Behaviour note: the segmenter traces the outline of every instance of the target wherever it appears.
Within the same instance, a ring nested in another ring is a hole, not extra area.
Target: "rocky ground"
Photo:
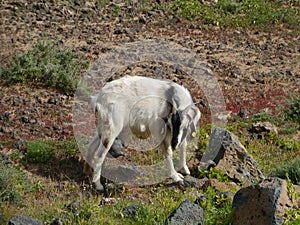
[[[296,31],[280,25],[269,26],[264,29],[236,29],[213,27],[206,25],[200,25],[195,22],[187,22],[166,10],[162,9],[148,10],[142,8],[142,3],[134,2],[126,5],[120,2],[110,3],[103,3],[91,1],[56,2],[52,1],[45,3],[33,1],[21,1],[3,0],[0,9],[1,20],[0,25],[1,44],[0,49],[0,60],[2,64],[7,64],[15,54],[25,51],[43,37],[59,39],[64,45],[73,47],[87,58],[93,61],[109,51],[113,48],[127,42],[156,38],[174,42],[191,49],[199,55],[203,61],[208,63],[218,80],[226,100],[227,110],[232,115],[238,115],[245,116],[256,113],[264,109],[272,112],[289,92],[299,92],[300,76],[300,49],[299,36]],[[72,102],[72,97],[63,95],[53,90],[47,90],[37,87],[25,88],[18,85],[7,87],[1,87],[0,98],[0,116],[0,139],[15,138],[29,139],[42,138],[64,138],[71,134]]]
[[[160,1],[150,1],[146,4],[138,1],[131,1],[125,4],[121,1],[88,1],[78,0],[66,1],[2,0],[0,7],[0,63],[7,66],[15,54],[24,52],[34,46],[37,41],[46,39],[57,40],[64,46],[69,46],[82,54],[84,59],[88,59],[92,62],[110,52],[118,46],[140,40],[159,39],[175,43],[192,50],[211,68],[219,83],[226,101],[226,109],[229,120],[243,120],[262,110],[274,115],[279,114],[278,108],[282,106],[289,93],[300,93],[300,42],[299,31],[284,25],[277,24],[247,28],[223,28],[216,26],[201,24],[195,21],[187,21],[179,17],[166,7],[150,7]],[[0,151],[10,155],[16,148],[21,150],[26,141],[38,139],[49,140],[73,140],[72,111],[74,97],[65,95],[56,90],[36,86],[32,84],[26,86],[16,84],[8,86],[0,85]],[[28,166],[26,170],[33,173],[33,180],[40,181],[42,176],[45,183],[64,190],[64,181],[74,181],[84,186],[87,181],[86,177],[82,172],[82,166],[77,159],[71,158],[61,162],[49,162],[46,169],[35,165]],[[196,90],[184,73],[166,65],[160,65],[143,62],[130,68],[125,72],[134,75],[152,75],[157,73],[161,76],[171,79],[188,87],[193,94],[203,115],[202,123],[209,123],[209,108],[200,90]],[[294,139],[300,140],[299,130]],[[140,195],[138,189],[135,195]],[[32,200],[39,202],[38,198]],[[53,178],[54,183],[48,178]],[[117,76],[123,73],[119,71]]]

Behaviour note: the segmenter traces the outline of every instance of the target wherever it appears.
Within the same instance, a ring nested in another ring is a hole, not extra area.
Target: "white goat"
[[[91,96],[91,103],[98,116],[98,122],[97,133],[89,146],[86,159],[93,171],[90,177],[97,190],[103,190],[103,186],[100,182],[101,171],[104,160],[109,150],[119,142],[126,143],[132,134],[139,138],[144,139],[150,137],[161,138],[160,146],[165,156],[169,175],[175,182],[183,182],[183,175],[175,171],[172,158],[172,150],[181,146],[179,166],[183,174],[191,174],[186,164],[186,157],[187,137],[194,135],[195,129],[201,115],[200,111],[194,104],[188,90],[178,84],[168,81],[136,76],[127,76],[120,79],[107,83],[96,96]],[[85,172],[89,172],[86,167]]]

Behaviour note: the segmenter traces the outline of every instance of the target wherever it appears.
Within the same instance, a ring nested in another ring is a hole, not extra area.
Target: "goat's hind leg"
[[[96,190],[101,191],[105,190],[104,189],[104,188],[100,181],[102,168],[104,161],[109,150],[114,142],[114,139],[116,138],[104,138],[102,137],[97,151],[94,155],[93,160],[93,169],[94,169],[93,173],[92,182]]]
[[[89,177],[90,182],[92,181],[93,175],[93,166],[95,163],[94,161],[95,155],[99,147],[100,143],[100,138],[97,132],[96,134],[92,140],[89,144],[87,153],[85,155],[84,169],[84,173]]]

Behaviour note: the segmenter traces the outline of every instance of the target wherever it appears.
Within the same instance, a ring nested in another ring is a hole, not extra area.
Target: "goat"
[[[191,95],[187,89],[173,82],[166,80],[162,80],[137,76],[127,76],[110,82],[103,87],[97,95],[91,97],[91,106],[97,112],[98,118],[97,132],[94,138],[89,145],[86,160],[93,171],[92,175],[85,166],[86,173],[88,173],[93,184],[97,190],[104,190],[100,181],[102,165],[109,150],[119,142],[126,143],[132,134],[138,138],[145,139],[150,137],[161,138],[159,145],[163,151],[167,165],[168,175],[176,182],[183,182],[184,176],[175,170],[172,158],[172,150],[181,146],[179,166],[183,174],[191,174],[186,163],[186,156],[187,138],[195,135],[196,126],[200,118],[201,114],[199,110],[194,104]]]

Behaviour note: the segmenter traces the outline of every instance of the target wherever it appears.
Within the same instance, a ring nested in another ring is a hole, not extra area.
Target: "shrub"
[[[300,96],[290,94],[289,97],[290,97],[287,101],[287,109],[284,110],[285,119],[288,120],[295,122],[300,122]]]
[[[27,142],[27,149],[26,153],[25,158],[28,162],[37,163],[42,163],[46,162],[53,157],[55,152],[53,147],[46,142],[40,141],[31,141]]]
[[[300,185],[300,157],[298,157],[290,164],[285,164],[280,167],[281,168],[276,169],[275,174],[275,176],[285,179],[290,179],[293,184]]]
[[[80,55],[69,48],[61,46],[58,41],[53,42],[47,41],[38,41],[33,47],[33,48],[21,54],[14,56],[9,64],[0,68],[0,78],[4,84],[23,83],[29,83],[58,89],[67,94],[74,94],[76,90],[76,87],[81,75],[81,70],[88,68],[88,62],[80,60]]]

